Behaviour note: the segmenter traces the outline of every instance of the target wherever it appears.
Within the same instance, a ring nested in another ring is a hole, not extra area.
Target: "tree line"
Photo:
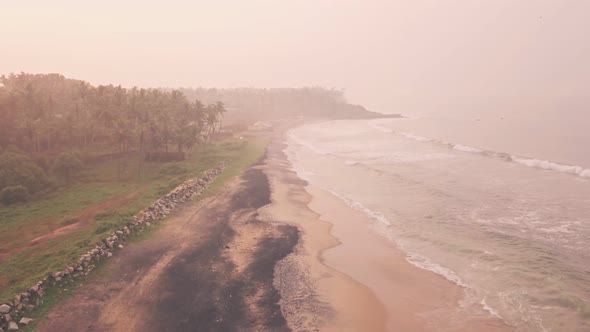
[[[68,79],[58,74],[32,74],[20,73],[0,77],[0,201],[6,204],[28,200],[30,196],[56,187],[55,176],[61,177],[67,184],[72,176],[83,168],[82,155],[101,155],[134,151],[157,153],[166,152],[170,149],[182,153],[209,139],[220,127],[226,108],[220,100],[206,105],[196,99],[190,100],[179,90],[144,89],[135,87],[127,89],[120,86],[106,85],[94,86],[82,80]]]
[[[179,90],[144,89],[135,87],[127,89],[120,86],[106,85],[94,86],[82,80],[68,79],[58,74],[30,74],[22,73],[0,76],[0,147],[5,148],[11,144],[29,153],[41,153],[45,151],[64,150],[93,151],[97,149],[123,151],[133,148],[141,150],[167,150],[173,145],[178,151],[189,150],[213,134],[219,128],[226,106],[219,100],[206,105],[196,99],[190,100]]]

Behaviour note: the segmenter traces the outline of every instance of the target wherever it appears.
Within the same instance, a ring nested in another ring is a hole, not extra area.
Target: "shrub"
[[[118,224],[114,222],[109,222],[105,221],[100,223],[96,226],[95,233],[96,234],[100,234],[109,232],[116,229],[119,225]]]
[[[46,173],[49,172],[51,167],[49,166],[51,165],[50,161],[48,157],[43,155],[39,155],[34,157],[33,158],[34,163],[46,172]]]
[[[13,152],[5,152],[0,157],[0,188],[12,186],[17,186],[21,185],[27,188],[30,193],[33,193],[43,189],[47,184],[47,180],[45,174],[42,169],[33,162],[30,157],[25,154]]]
[[[79,171],[83,169],[83,164],[78,155],[79,154],[67,152],[61,154],[56,158],[53,169],[54,171],[64,177],[67,183],[69,183],[71,178],[76,175]]]
[[[169,164],[171,165],[167,165],[160,168],[160,174],[169,175],[175,175],[184,174],[188,172],[189,171],[187,167],[183,165],[173,164]]]
[[[20,202],[26,202],[31,197],[27,188],[21,185],[16,186],[10,186],[3,188],[0,192],[0,199],[4,205],[8,205]]]

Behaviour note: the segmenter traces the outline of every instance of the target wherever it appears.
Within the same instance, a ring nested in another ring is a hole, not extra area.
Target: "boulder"
[[[24,317],[18,322],[21,324],[26,325],[30,324],[33,320],[32,318]]]
[[[0,313],[5,314],[10,312],[11,308],[11,306],[7,304],[4,304],[0,305]]]
[[[38,292],[39,288],[36,284],[35,286],[34,286],[29,289],[29,293],[32,295],[34,295]]]
[[[12,321],[10,321],[8,325],[8,330],[10,331],[19,330],[18,324],[16,322]]]

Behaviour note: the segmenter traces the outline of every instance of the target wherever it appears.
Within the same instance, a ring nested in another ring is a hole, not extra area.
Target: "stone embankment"
[[[90,273],[100,261],[113,256],[117,250],[122,249],[127,239],[135,233],[140,232],[153,223],[158,221],[170,214],[173,209],[179,205],[194,198],[202,193],[225,168],[224,162],[204,172],[201,177],[189,180],[183,183],[145,209],[136,214],[125,226],[100,241],[90,250],[79,258],[76,263],[60,271],[50,274],[25,291],[18,294],[9,302],[0,304],[0,332],[16,330],[32,322],[32,318],[25,317],[27,312],[31,312],[43,303],[43,297],[47,291],[53,287],[62,286]]]

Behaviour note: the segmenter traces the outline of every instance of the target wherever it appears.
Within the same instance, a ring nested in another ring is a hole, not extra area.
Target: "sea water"
[[[477,120],[471,119],[476,129],[465,130],[454,122],[455,129],[438,130],[422,119],[381,119],[377,120],[341,120],[308,124],[291,130],[288,135],[286,151],[295,169],[301,176],[343,200],[351,207],[367,214],[373,221],[369,227],[405,252],[407,261],[419,267],[434,272],[465,288],[460,305],[467,313],[470,308],[483,309],[503,320],[518,331],[590,331],[590,157],[571,146],[561,149],[554,142],[544,149],[536,146],[547,142],[509,142],[527,134],[516,131],[484,129]],[[583,135],[563,138],[558,144],[585,144]]]

